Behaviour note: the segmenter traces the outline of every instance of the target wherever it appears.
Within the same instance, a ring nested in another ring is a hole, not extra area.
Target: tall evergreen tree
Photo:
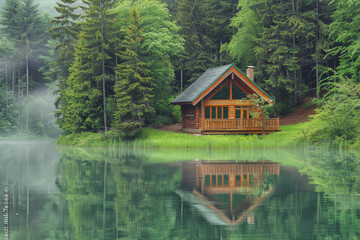
[[[119,57],[124,61],[116,68],[119,75],[119,80],[116,85],[115,88],[117,103],[117,110],[115,114],[115,122],[114,126],[126,134],[130,133],[143,125],[145,112],[151,111],[151,99],[153,98],[154,80],[151,73],[150,67],[150,63],[146,61],[147,55],[142,48],[142,45],[144,41],[144,29],[140,27],[141,23],[141,19],[135,8],[131,12],[130,26],[126,30],[126,34],[121,46],[121,50],[119,53]]]
[[[16,19],[17,14],[20,10],[20,1],[18,0],[5,0],[1,12],[0,10],[1,16],[0,24],[4,27],[1,28],[1,32],[4,34],[8,35],[9,37],[13,38],[17,36],[17,29],[18,23]]]
[[[62,0],[56,3],[55,9],[58,14],[51,22],[54,26],[50,31],[53,38],[58,39],[58,43],[54,48],[59,51],[58,56],[57,65],[63,69],[62,72],[64,78],[67,78],[69,75],[69,68],[72,63],[74,59],[74,47],[77,41],[77,35],[79,31],[79,24],[76,22],[80,17],[82,15],[74,12],[79,8],[76,6],[74,6],[76,0]]]
[[[211,53],[213,56],[214,60],[220,64],[224,61],[226,62],[230,59],[224,59],[224,54],[220,50],[223,44],[230,41],[232,36],[234,33],[234,28],[230,25],[230,21],[232,17],[234,17],[237,11],[237,1],[233,0],[204,0],[204,4],[200,7],[203,8],[204,16],[201,22],[202,27],[203,31],[211,40]]]
[[[21,59],[20,66],[25,66],[26,90],[26,98],[28,98],[31,80],[39,82],[42,82],[42,77],[38,70],[42,63],[39,56],[44,49],[46,49],[45,44],[48,36],[46,31],[47,25],[45,15],[41,15],[37,6],[34,2],[34,0],[24,0],[20,1],[7,1],[6,7],[2,13],[2,22],[7,30],[6,34],[14,41],[19,53],[18,58]],[[26,114],[25,128],[28,129],[28,114]],[[19,91],[18,95],[21,95],[20,87],[21,89],[20,76],[18,82]],[[15,73],[15,69],[13,69],[13,84],[14,86]],[[29,79],[31,75],[32,79]]]
[[[15,43],[15,38],[17,37],[16,32],[16,31],[18,24],[16,21],[16,17],[18,13],[20,10],[20,2],[17,0],[6,0],[4,3],[3,8],[0,12],[0,25],[2,25],[2,27],[0,31],[3,35],[7,36],[6,41],[11,41],[13,46]],[[12,55],[7,54],[7,60],[6,58],[8,68],[11,69],[12,81],[11,88],[13,92],[15,89],[15,77],[16,67],[18,62],[18,58],[19,52],[14,49],[14,51]]]
[[[87,131],[94,131],[101,128],[102,124],[101,117],[102,110],[101,97],[102,96],[101,91],[98,86],[99,84],[94,81],[93,71],[92,66],[94,61],[89,53],[88,44],[82,35],[85,33],[80,33],[79,37],[79,41],[75,49],[75,60],[70,70],[70,76],[67,80],[67,88],[63,89],[62,94],[62,98],[60,108],[56,115],[58,118],[57,122],[64,132],[66,134]]]
[[[259,0],[250,2],[245,0],[239,2],[240,11],[232,21],[232,25],[238,28],[238,32],[234,36],[229,44],[225,46],[232,56],[239,61],[243,61],[247,64],[256,65],[256,79],[262,84],[280,101],[289,101],[289,94],[293,94],[293,104],[297,106],[298,100],[298,95],[303,94],[310,88],[312,88],[319,76],[318,70],[321,69],[321,64],[327,64],[320,60],[324,56],[326,29],[326,22],[330,15],[321,15],[316,13],[319,9],[319,5],[317,5],[318,0],[293,0],[289,1],[273,0]],[[327,7],[327,1],[323,1],[321,7]],[[312,73],[315,68],[316,74]]]
[[[201,6],[205,0],[177,0],[176,20],[181,29],[180,34],[185,40],[185,51],[183,55],[179,60],[179,67],[185,81],[185,85],[188,85],[198,78],[206,69],[214,65],[214,59],[211,55],[212,42],[210,38],[206,35],[202,29],[202,20],[204,17],[204,10]]]
[[[67,132],[76,132],[88,130],[97,130],[102,129],[107,130],[106,95],[113,92],[112,85],[105,83],[110,82],[114,79],[113,65],[112,38],[115,31],[113,28],[114,24],[114,17],[115,13],[109,13],[115,1],[111,0],[92,0],[90,1],[84,1],[84,17],[85,21],[81,23],[81,31],[79,35],[79,41],[76,46],[75,57],[75,61],[70,70],[70,76],[66,82],[66,87],[61,92],[60,109],[57,113],[60,126]],[[77,112],[77,117],[72,120],[70,117],[73,111]],[[83,109],[74,110],[79,106],[83,106]],[[101,91],[101,97],[97,94]],[[92,96],[87,96],[87,94],[92,94]],[[101,105],[98,104],[101,100]]]
[[[352,0],[349,1],[345,0],[334,0],[331,5],[336,7],[333,17],[334,21],[330,25],[330,34],[331,38],[336,42],[335,46],[331,50],[329,55],[334,56],[339,59],[339,65],[335,66],[338,73],[347,77],[355,81],[360,82],[360,77],[359,73],[360,69],[360,31],[359,27],[360,21],[360,2]]]
[[[93,47],[92,52],[94,59],[93,72],[94,70],[94,80],[102,85],[103,109],[103,118],[104,130],[107,131],[107,123],[106,100],[106,82],[113,80],[112,62],[111,60],[110,46],[112,37],[115,32],[113,28],[115,13],[109,13],[115,2],[112,0],[91,0],[83,2],[89,4],[85,11],[86,15],[86,20],[83,25],[84,37],[89,41],[89,47]]]

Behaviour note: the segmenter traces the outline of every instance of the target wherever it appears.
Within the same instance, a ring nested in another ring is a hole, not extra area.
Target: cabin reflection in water
[[[189,202],[195,206],[199,211],[211,224],[222,225],[236,225],[246,220],[247,224],[255,224],[254,211],[274,190],[274,187],[280,172],[280,164],[266,161],[250,162],[222,161],[192,161],[190,162],[184,162],[182,166],[182,181],[181,190],[176,191],[183,200]]]

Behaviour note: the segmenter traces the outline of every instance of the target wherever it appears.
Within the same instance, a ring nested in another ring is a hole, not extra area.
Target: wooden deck
[[[201,132],[204,134],[225,134],[248,133],[256,133],[261,134],[263,131],[263,122],[264,124],[264,132],[266,133],[280,131],[279,124],[279,118],[269,118],[264,120],[260,119],[201,119]]]

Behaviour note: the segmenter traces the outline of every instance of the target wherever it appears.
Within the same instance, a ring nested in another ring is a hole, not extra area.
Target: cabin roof
[[[202,75],[187,88],[176,98],[170,103],[175,104],[187,104],[191,103],[191,104],[195,105],[198,101],[194,104],[195,99],[196,100],[209,88],[230,70],[232,67],[242,74],[245,79],[251,83],[260,91],[264,94],[273,102],[274,102],[273,98],[259,87],[256,83],[252,81],[241,71],[233,64],[230,64],[221,66],[210,68],[205,71]],[[205,94],[202,98],[206,96]]]

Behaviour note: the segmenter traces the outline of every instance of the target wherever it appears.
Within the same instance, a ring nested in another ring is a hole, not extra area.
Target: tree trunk
[[[116,85],[119,79],[119,75],[117,71],[115,71],[115,85]],[[117,54],[116,54],[115,55],[115,65],[116,63],[115,68],[115,70],[118,64],[118,58]],[[118,51],[116,46],[116,53],[119,52]]]
[[[181,66],[181,93],[183,90],[183,66]]]
[[[19,112],[19,125],[23,130],[22,120],[21,122],[22,118],[22,112],[21,97],[21,82],[20,71],[20,67],[18,70],[18,96]]]
[[[26,56],[26,103],[28,107],[29,98],[28,100],[29,94],[29,64],[28,53]],[[26,110],[26,122],[25,124],[26,132],[28,132],[28,128],[29,112],[27,108]]]
[[[298,93],[297,95],[298,88],[297,75],[297,71],[295,67],[294,74],[294,106],[297,106],[298,104]],[[296,45],[296,39],[294,34],[293,36],[293,47],[297,46]],[[292,1],[293,5],[293,10],[295,14],[296,11],[295,4],[295,0]],[[296,58],[296,54],[293,55],[294,59]]]
[[[315,48],[315,52],[316,64],[315,68],[316,72],[316,97],[318,98],[320,97],[319,80],[319,69],[318,71],[319,65],[318,49],[319,33],[319,0],[316,0],[316,33]]]
[[[12,70],[12,90],[14,93],[15,89],[15,67],[13,63]]]
[[[106,95],[105,86],[106,88],[105,79],[105,62],[104,53],[105,55],[104,48],[104,28],[103,17],[104,17],[102,13],[103,13],[103,4],[101,3],[100,2],[101,6],[101,27],[101,34],[102,40],[101,44],[102,60],[102,71],[103,79],[102,77],[103,93],[103,99],[104,123],[105,132],[107,132],[107,122],[106,105]]]

